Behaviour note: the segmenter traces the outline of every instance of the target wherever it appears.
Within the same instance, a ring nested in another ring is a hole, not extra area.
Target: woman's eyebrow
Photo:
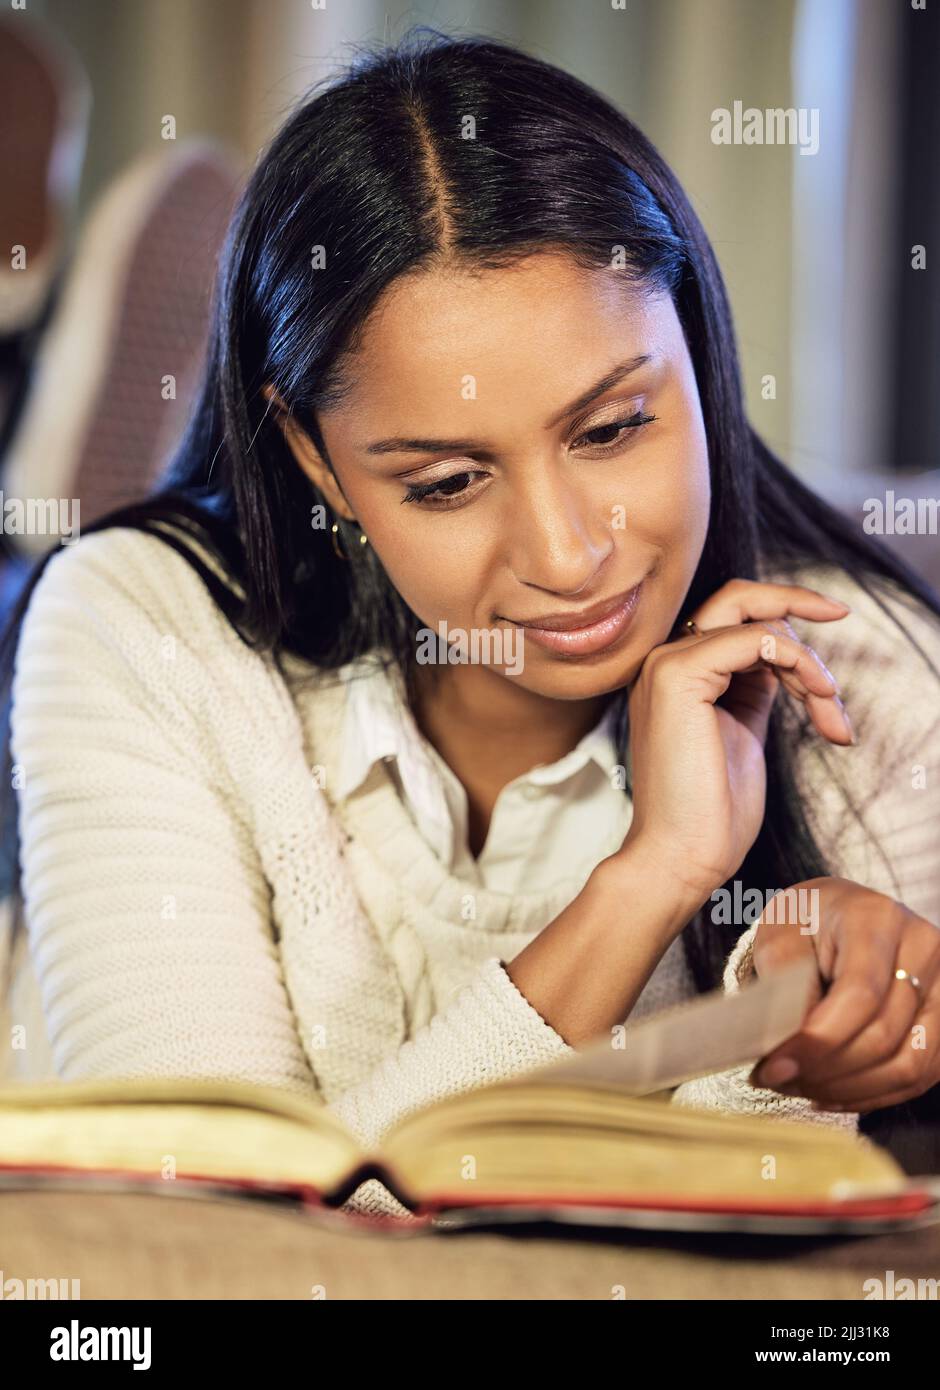
[[[590,404],[598,397],[651,360],[651,354],[641,354],[622,363],[612,369],[607,374],[549,421],[546,428],[552,428],[568,416]]]
[[[479,442],[469,439],[456,439],[412,438],[399,436],[373,442],[365,447],[365,453],[376,455],[399,452],[433,452],[479,450]],[[554,416],[546,426],[547,430],[552,428],[568,416],[583,408],[651,360],[650,354],[641,354],[615,366],[602,378]]]

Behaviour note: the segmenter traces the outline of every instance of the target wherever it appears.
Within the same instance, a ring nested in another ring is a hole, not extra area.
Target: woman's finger
[[[818,962],[813,935],[797,929],[797,921],[803,914],[799,900],[777,893],[759,919],[754,948],[754,967],[760,979],[786,969],[797,961],[808,957]],[[800,1034],[796,1032],[758,1060],[749,1076],[750,1083],[758,1087],[775,1086],[777,1063],[785,1063],[785,1077],[793,1074],[791,1064]],[[824,981],[817,972],[811,1004],[807,1008],[806,1018],[824,993]]]
[[[808,690],[796,671],[778,670],[777,675],[787,692],[794,698],[804,704],[811,721],[821,735],[831,741],[842,742],[843,729],[849,731],[851,743],[855,741],[854,731],[834,678],[813,648],[806,643],[802,643],[836,687],[832,697],[821,697]],[[771,631],[784,633],[797,643],[802,641],[785,618],[764,625]]]
[[[755,1069],[754,1081],[799,1095],[805,1094],[815,1064],[832,1057],[878,1016],[891,984],[901,925],[889,909],[900,904],[873,894],[852,910],[854,914],[848,930],[836,928],[834,935],[835,949],[826,971],[831,983],[822,999],[806,1014],[799,1031]],[[795,948],[791,925],[760,924],[762,967]],[[777,1074],[781,1062],[795,1064],[790,1075]],[[818,958],[826,937],[813,941]],[[839,906],[830,906],[829,911],[840,911]],[[821,923],[824,934],[829,924]]]
[[[754,622],[740,626],[728,627],[691,635],[654,650],[651,658],[663,661],[678,661],[692,669],[699,667],[719,680],[766,665],[779,672],[791,671],[802,681],[809,693],[831,697],[837,684],[820,660],[799,640],[772,630],[766,623]]]
[[[793,616],[819,622],[837,621],[852,611],[842,602],[805,586],[764,583],[736,578],[726,584],[689,615],[702,632],[711,627],[738,625],[749,621],[772,620]]]
[[[930,1077],[936,1075],[936,1045],[928,1049],[917,1045],[920,1035],[909,1028],[899,1042],[892,1055],[877,1065],[848,1076],[825,1083],[798,1079],[797,1093],[819,1103],[819,1108],[839,1108],[854,1109],[858,1106],[876,1108],[880,1097],[903,1091],[909,1096],[919,1094],[931,1084]],[[926,1037],[934,1037],[937,1023],[937,1009],[929,1016],[923,1013],[916,1015],[918,1022],[924,1025]]]
[[[798,1064],[798,1073],[791,1081],[801,1095],[801,1087],[811,1084],[814,1065],[825,1058],[831,1058],[851,1040],[857,1037],[881,1012],[894,979],[895,962],[900,931],[899,918],[882,908],[874,896],[870,905],[864,902],[854,908],[850,929],[838,932],[835,956],[829,971],[831,982],[825,996],[808,1014],[786,1052]]]
[[[844,715],[836,681],[816,653],[803,643],[765,622],[753,622],[742,626],[719,628],[682,637],[659,649],[659,660],[689,660],[689,653],[694,648],[697,667],[704,660],[717,686],[715,700],[725,694],[733,674],[743,675],[762,668],[771,670],[783,680],[788,674],[795,690],[806,691],[797,697],[803,699],[818,731],[832,742],[844,746],[854,743],[854,732]]]
[[[912,1043],[912,1028],[937,985],[940,974],[940,930],[922,918],[915,917],[909,929],[901,935],[894,963],[894,971],[902,967],[919,982],[916,988],[909,979],[895,977],[891,982],[881,1009],[871,1022],[840,1048],[807,1066],[804,1078],[815,1087],[810,1094],[838,1098],[833,1087],[851,1079],[848,1097],[869,1093],[872,1084],[882,1091],[893,1079],[883,1074],[884,1064],[891,1062],[905,1046]]]
[[[803,1065],[799,1074],[800,1094],[817,1099],[848,1100],[877,1094],[898,1083],[898,1076],[892,1073],[892,1065],[898,1054],[911,1045],[911,1030],[920,1011],[920,1002],[905,981],[895,981],[889,988],[879,1014],[844,1046],[827,1055],[815,1058]]]
[[[923,1094],[925,1089],[921,1077],[918,1080],[899,1089],[867,1099],[850,1102],[834,1102],[828,1105],[814,1103],[812,1108],[822,1110],[848,1111],[862,1115],[877,1110],[902,1104]],[[932,1070],[936,1074],[936,1060]]]
[[[808,1064],[785,1090],[824,1103],[849,1103],[872,1099],[902,1085],[912,1084],[923,1068],[926,1053],[916,1045],[920,1035],[913,1030],[924,1019],[918,999],[905,997],[913,994],[909,987],[898,981],[891,986],[882,1012],[876,1022],[863,1030],[847,1048],[823,1060],[828,1064],[833,1061],[846,1063],[852,1049],[859,1054],[877,1054],[877,1059],[859,1068],[852,1067],[821,1077],[815,1064]],[[888,1049],[882,1040],[890,1036],[893,1041]]]

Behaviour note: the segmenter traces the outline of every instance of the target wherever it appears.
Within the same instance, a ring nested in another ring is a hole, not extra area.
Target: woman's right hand
[[[850,611],[845,604],[804,587],[732,579],[690,615],[699,630],[652,649],[629,692],[629,710],[634,818],[621,852],[643,862],[701,904],[739,869],[763,822],[766,788],[764,748],[771,709],[781,684],[804,704],[816,730],[834,744],[849,745],[855,740],[834,679],[813,649],[800,641],[787,621],[788,615],[819,622],[838,620]]]

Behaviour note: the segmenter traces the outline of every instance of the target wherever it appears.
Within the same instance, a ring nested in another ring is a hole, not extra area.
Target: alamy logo
[[[449,628],[443,619],[436,630],[424,627],[417,630],[416,662],[422,665],[484,664],[502,667],[507,675],[517,675],[522,672],[524,664],[523,648],[524,630],[520,628],[505,629]]]
[[[711,139],[714,144],[757,145],[797,145],[801,155],[815,155],[819,148],[819,108],[745,108],[740,100],[736,100],[731,108],[715,108],[711,114]]]
[[[816,935],[819,928],[819,889],[792,886],[781,890],[750,888],[745,889],[743,883],[735,879],[730,890],[725,887],[712,891],[711,921],[717,925],[751,925],[760,918],[769,923],[799,924],[801,935]]]
[[[51,1331],[50,1359],[57,1361],[132,1361],[134,1371],[151,1369],[151,1327],[81,1327],[77,1319],[73,1319],[68,1326],[56,1326]]]
[[[907,535],[937,535],[940,510],[940,499],[924,496],[916,498],[897,497],[893,489],[888,489],[883,499],[874,497],[866,499],[863,505],[864,518],[861,529],[868,534]]]
[[[921,1277],[917,1279],[906,1277],[896,1277],[895,1270],[887,1270],[883,1279],[875,1276],[863,1282],[863,1299],[868,1300],[929,1300],[936,1301],[940,1295],[940,1279]]]
[[[59,536],[63,545],[72,545],[79,539],[80,521],[80,499],[30,497],[25,500],[6,497],[0,490],[0,529],[4,534],[21,535]]]
[[[80,1280],[76,1278],[29,1278],[25,1279],[11,1278],[4,1278],[4,1273],[0,1269],[0,1299],[13,1301],[22,1300],[50,1301],[67,1300],[80,1300]]]

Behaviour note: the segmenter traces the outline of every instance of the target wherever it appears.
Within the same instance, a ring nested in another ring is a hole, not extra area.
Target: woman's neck
[[[596,724],[613,697],[610,693],[582,701],[554,700],[526,690],[485,666],[468,665],[456,667],[416,667],[414,713],[418,727],[463,784],[468,796],[470,849],[476,858],[483,849],[496,798],[507,784],[539,764],[551,764],[570,752]]]

